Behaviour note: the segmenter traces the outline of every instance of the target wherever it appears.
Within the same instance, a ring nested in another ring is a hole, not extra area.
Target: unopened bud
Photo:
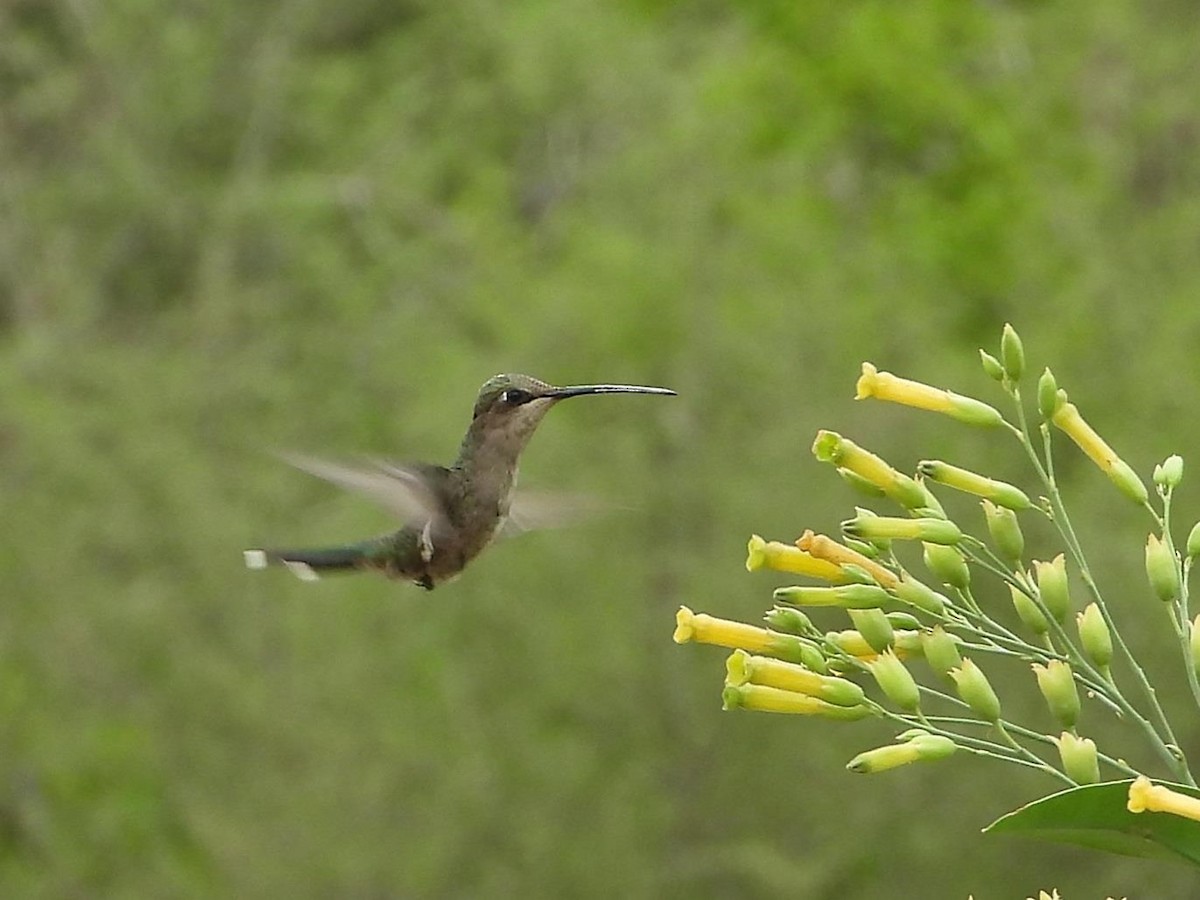
[[[1190,624],[1190,652],[1193,669],[1200,675],[1200,614]]]
[[[1014,608],[1023,624],[1036,635],[1040,636],[1046,634],[1049,630],[1049,624],[1035,602],[1020,589],[1010,584],[1010,591]]]
[[[894,629],[901,629],[914,630],[918,631],[924,627],[923,623],[915,616],[902,611],[893,611],[885,613],[887,619]]]
[[[1044,419],[1050,419],[1057,410],[1061,402],[1065,402],[1065,395],[1061,398],[1056,381],[1050,369],[1046,367],[1038,382],[1038,403],[1039,411]]]
[[[1064,728],[1073,728],[1078,719],[1080,711],[1080,703],[1076,683],[1070,665],[1064,661],[1053,658],[1044,666],[1034,663],[1032,667],[1040,690],[1051,712]]]
[[[1113,656],[1113,646],[1110,631],[1096,603],[1090,603],[1076,618],[1078,631],[1083,648],[1089,659],[1098,667],[1106,672]]]
[[[961,665],[948,673],[954,681],[960,698],[983,719],[995,723],[1000,719],[1001,709],[999,700],[984,673],[970,658],[964,658]]]
[[[1200,556],[1200,521],[1193,526],[1189,533],[1186,544],[1186,550],[1189,559],[1194,559]]]
[[[919,706],[919,689],[914,679],[893,651],[889,649],[867,665],[882,690],[895,705],[908,712],[914,712]]]
[[[1024,550],[1024,541],[1022,532],[1018,523],[1016,514],[1012,509],[996,505],[985,499],[982,504],[989,533],[1001,558],[1015,568],[1019,563]]]
[[[1060,553],[1051,562],[1034,561],[1033,565],[1038,586],[1038,592],[1043,604],[1059,623],[1065,623],[1071,610],[1068,580],[1064,555]]]
[[[1091,784],[1099,781],[1098,757],[1095,743],[1091,739],[1079,737],[1065,730],[1058,739],[1054,739],[1059,750],[1064,772],[1078,784]]]
[[[923,556],[924,562],[929,571],[943,583],[963,591],[967,590],[970,584],[970,570],[962,554],[955,547],[925,542]]]
[[[937,616],[942,615],[950,602],[945,596],[934,591],[923,583],[904,573],[899,583],[892,588],[892,592],[903,602],[921,610]]]
[[[922,643],[925,659],[931,669],[938,675],[948,677],[950,670],[961,666],[962,659],[957,646],[958,640],[938,625],[928,632],[922,633]]]
[[[1018,335],[1010,324],[1005,324],[1001,340],[1001,357],[1006,375],[1014,382],[1019,380],[1024,372],[1025,360],[1023,345]]]
[[[1145,549],[1145,566],[1148,578],[1155,593],[1160,600],[1167,602],[1175,600],[1179,595],[1179,575],[1175,555],[1167,544],[1152,532],[1148,537]]]
[[[879,607],[870,609],[849,609],[848,614],[854,626],[872,648],[878,652],[882,652],[893,644],[895,637],[894,629],[887,615]]]
[[[846,569],[852,567],[863,571],[869,580],[886,588],[894,586],[899,580],[896,574],[867,556],[823,534],[816,534],[810,529],[805,531],[796,542],[797,547],[813,557]]]
[[[774,631],[802,636],[808,636],[818,633],[810,618],[802,611],[789,606],[776,606],[765,614],[764,619]]]
[[[984,373],[997,382],[1004,380],[1004,369],[999,360],[980,348],[979,352]]]
[[[1154,483],[1160,487],[1172,489],[1179,486],[1183,478],[1184,461],[1182,457],[1176,454],[1168,457],[1164,462],[1155,466],[1154,473]]]

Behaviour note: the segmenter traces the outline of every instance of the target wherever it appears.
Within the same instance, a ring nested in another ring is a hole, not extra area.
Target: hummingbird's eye
[[[533,396],[528,392],[520,389],[512,388],[504,391],[501,398],[505,403],[511,406],[517,406],[525,403],[531,400]]]

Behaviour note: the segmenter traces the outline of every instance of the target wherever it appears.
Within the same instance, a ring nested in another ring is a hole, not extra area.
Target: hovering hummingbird
[[[473,417],[454,463],[447,467],[428,463],[375,463],[369,467],[350,467],[309,457],[284,456],[292,465],[344,488],[363,493],[398,515],[405,523],[397,532],[335,547],[308,549],[253,549],[244,551],[245,564],[253,570],[280,563],[303,580],[316,580],[322,572],[372,570],[396,579],[408,579],[428,590],[454,577],[502,531],[536,528],[539,511],[537,500],[523,504],[521,494],[514,494],[520,455],[545,414],[559,401],[570,397],[609,393],[676,394],[666,388],[616,384],[556,387],[526,375],[500,374],[483,383],[475,403]]]

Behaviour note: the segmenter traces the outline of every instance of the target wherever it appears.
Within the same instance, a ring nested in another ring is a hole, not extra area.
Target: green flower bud
[[[895,633],[894,650],[901,659],[923,655],[924,650],[921,640],[921,631],[913,630],[897,629]]]
[[[983,369],[989,377],[998,382],[1002,381],[1004,377],[1004,370],[999,360],[980,348],[979,352]]]
[[[1065,623],[1071,608],[1065,558],[1063,554],[1059,554],[1052,562],[1033,561],[1040,599],[1046,608],[1060,623]]]
[[[1109,629],[1096,603],[1090,603],[1076,618],[1078,631],[1083,648],[1089,659],[1098,667],[1106,672],[1113,656],[1113,647]]]
[[[957,544],[963,536],[958,526],[949,520],[934,518],[904,518],[875,516],[865,517],[860,515],[854,519],[841,522],[842,531],[848,536],[863,539],[874,540],[878,538],[920,540],[937,544]]]
[[[872,560],[877,560],[881,554],[880,548],[873,543],[846,538],[845,542],[846,546],[852,550]]]
[[[803,611],[790,607],[775,606],[772,610],[767,612],[764,619],[773,631],[802,636],[814,635],[818,633],[810,618]]]
[[[1080,702],[1074,677],[1070,665],[1063,661],[1055,659],[1049,661],[1046,667],[1035,663],[1032,667],[1040,690],[1051,712],[1064,728],[1073,728],[1077,721],[1080,711]]]
[[[1145,566],[1148,578],[1155,593],[1161,601],[1170,602],[1179,597],[1179,577],[1175,555],[1167,544],[1156,535],[1150,533],[1145,548]]]
[[[914,679],[893,651],[889,649],[881,654],[868,664],[869,669],[882,690],[895,705],[908,712],[913,712],[918,709],[920,700],[918,687]]]
[[[950,670],[949,675],[954,681],[960,698],[983,719],[993,723],[1000,719],[1001,709],[999,700],[984,673],[968,658],[964,658],[960,667]]]
[[[899,583],[892,588],[892,592],[903,602],[928,613],[939,616],[943,614],[947,606],[951,605],[950,601],[943,595],[934,591],[923,583],[911,577],[908,573],[904,573]]]
[[[1014,568],[1018,565],[1024,550],[1023,534],[1018,523],[1016,514],[1009,508],[996,505],[985,499],[981,501],[989,533],[1000,556]]]
[[[877,485],[847,468],[837,467],[835,471],[850,487],[865,496],[873,499],[886,496],[885,491]]]
[[[864,609],[877,608],[889,602],[891,598],[883,588],[873,584],[849,584],[833,587],[792,586],[779,588],[774,591],[774,599],[799,606],[822,607],[835,607],[847,609]]]
[[[1090,739],[1080,737],[1065,731],[1055,742],[1059,750],[1064,772],[1078,784],[1091,784],[1099,781],[1098,758],[1095,743]]]
[[[880,608],[870,609],[850,609],[848,613],[854,626],[873,649],[881,652],[893,645],[895,638],[894,628],[888,618]]]
[[[970,573],[968,565],[960,552],[955,547],[926,542],[924,546],[923,560],[929,571],[943,583],[960,590],[966,590],[970,584]]]
[[[1011,325],[1006,324],[1003,330],[1001,342],[1001,356],[1006,374],[1014,382],[1019,380],[1023,373],[1025,365],[1025,360],[1023,346],[1019,337]]]
[[[1183,458],[1177,454],[1169,457],[1161,464],[1156,466],[1154,470],[1154,481],[1156,485],[1166,488],[1175,488],[1182,482],[1184,463]]]
[[[1186,545],[1187,555],[1189,559],[1194,559],[1200,555],[1200,522],[1198,522],[1192,528],[1187,539]]]
[[[961,666],[962,660],[958,648],[958,639],[945,631],[939,624],[931,630],[922,634],[922,643],[925,659],[931,669],[940,676],[948,677],[950,670]]]
[[[1192,665],[1195,671],[1200,675],[1200,614],[1193,621],[1190,626],[1190,649]]]
[[[1045,635],[1049,630],[1049,624],[1035,602],[1017,587],[1010,585],[1010,591],[1013,604],[1018,616],[1024,625],[1037,636]]]
[[[970,493],[1011,509],[1028,509],[1033,505],[1026,494],[1011,484],[987,477],[940,460],[923,460],[918,463],[918,472],[926,478],[964,492]]]
[[[727,684],[739,686],[749,683],[759,684],[816,697],[835,705],[851,707],[864,703],[865,695],[861,686],[849,680],[813,672],[802,666],[761,656],[754,656],[738,649],[727,660]]]
[[[871,774],[891,769],[919,761],[929,761],[944,758],[954,753],[957,747],[951,738],[941,735],[934,735],[914,729],[919,732],[896,744],[885,746],[862,752],[853,758],[845,767],[850,771],[862,774]]]
[[[886,617],[893,627],[897,629],[905,629],[918,631],[924,627],[922,622],[915,616],[905,612],[899,611],[886,612]]]
[[[1061,402],[1065,402],[1066,397],[1064,393],[1060,398],[1057,383],[1050,369],[1046,367],[1038,382],[1038,401],[1039,411],[1044,419],[1049,419],[1053,416]]]

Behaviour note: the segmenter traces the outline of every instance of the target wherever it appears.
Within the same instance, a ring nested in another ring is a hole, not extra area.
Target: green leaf
[[[1200,822],[1165,813],[1130,813],[1126,806],[1130,780],[1072,788],[1041,799],[1005,814],[983,830],[990,833],[1019,833],[1048,840],[1071,843],[1111,853],[1184,862],[1200,867]],[[1168,783],[1172,790],[1200,797],[1198,789]]]

